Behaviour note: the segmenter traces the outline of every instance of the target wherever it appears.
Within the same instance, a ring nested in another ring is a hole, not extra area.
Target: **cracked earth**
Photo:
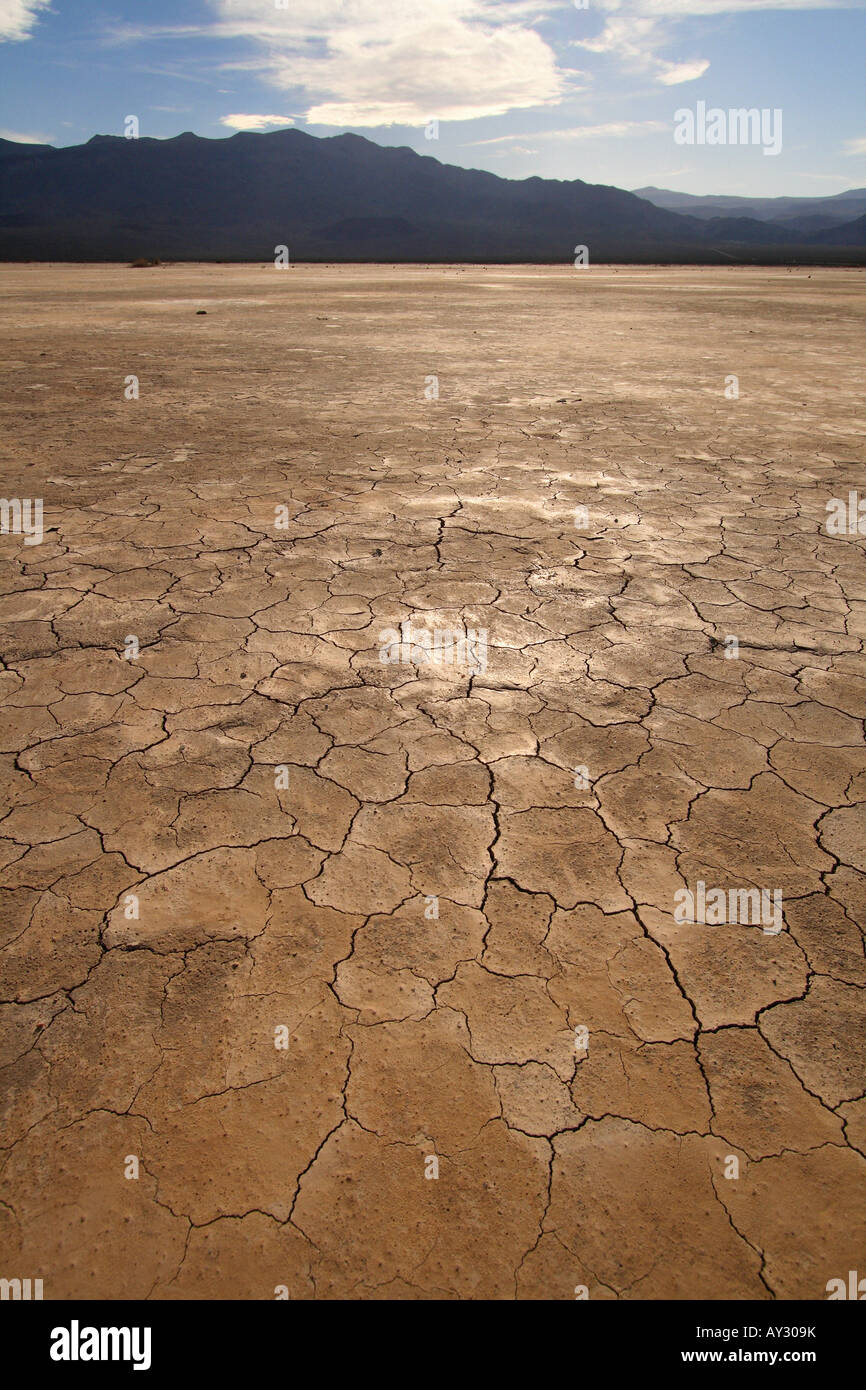
[[[3,267],[2,494],[45,500],[43,543],[0,535],[2,1154],[0,1275],[43,1278],[46,1298],[552,1299],[825,1299],[827,1280],[865,1271],[864,924],[866,917],[866,577],[862,537],[826,534],[826,501],[865,486],[861,380],[864,274],[846,271],[349,267]],[[675,893],[697,884],[782,892],[783,930],[675,921]],[[380,633],[402,623],[489,634],[486,669],[380,660]]]

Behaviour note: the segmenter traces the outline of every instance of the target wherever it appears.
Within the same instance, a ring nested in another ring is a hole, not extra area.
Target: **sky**
[[[866,0],[145,0],[0,0],[0,138],[58,145],[81,144],[95,134],[125,134],[134,115],[141,136],[166,138],[188,130],[210,139],[293,126],[319,137],[353,131],[383,145],[404,145],[449,164],[486,169],[505,177],[575,179],[632,189],[650,185],[698,194],[825,196],[866,185],[866,107],[862,66],[866,45]],[[775,138],[735,144],[726,119],[716,126],[715,143],[685,143],[686,112],[697,113],[701,102],[707,111],[746,107],[768,112]]]

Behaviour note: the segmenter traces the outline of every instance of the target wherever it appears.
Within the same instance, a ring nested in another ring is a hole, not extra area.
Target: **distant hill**
[[[649,186],[635,191],[636,195],[663,209],[703,219],[723,217],[745,218],[778,223],[788,231],[809,232],[842,225],[866,213],[866,189],[852,189],[832,196],[759,198],[724,195],[691,195]],[[814,221],[819,217],[823,224],[819,227]]]
[[[834,228],[824,230],[816,234],[812,239],[815,244],[823,246],[855,246],[866,247],[866,214],[850,222]]]
[[[763,230],[761,220],[725,207],[718,222],[657,206],[652,200],[610,186],[535,178],[508,180],[486,172],[450,166],[406,148],[384,148],[352,133],[321,139],[293,129],[210,140],[188,133],[166,140],[95,136],[84,145],[64,148],[0,141],[0,258],[8,260],[271,260],[277,246],[286,245],[294,261],[572,262],[576,246],[587,245],[590,260],[719,262],[799,259],[839,261],[850,257],[847,244],[817,241],[814,232]]]

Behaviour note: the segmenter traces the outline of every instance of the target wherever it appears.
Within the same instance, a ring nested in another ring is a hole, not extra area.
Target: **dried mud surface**
[[[3,496],[45,499],[43,544],[0,535],[2,972],[2,1274],[44,1278],[45,1298],[406,1298],[599,1299],[825,1298],[826,1281],[863,1267],[866,699],[864,538],[827,535],[825,502],[863,485],[862,272],[550,268],[1,267]],[[379,633],[402,622],[488,631],[487,670],[380,661]],[[675,922],[674,893],[695,883],[782,891],[785,929]],[[140,378],[140,400],[123,398],[128,375]]]

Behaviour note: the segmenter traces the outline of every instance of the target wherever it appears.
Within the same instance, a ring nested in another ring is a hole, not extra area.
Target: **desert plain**
[[[0,265],[2,497],[44,502],[44,535],[0,534],[0,762],[2,777],[0,1276],[41,1279],[49,1299],[826,1299],[828,1281],[866,1274],[863,924],[866,919],[866,569],[856,501],[866,493],[863,271],[741,268],[177,265],[149,267]],[[675,905],[699,885],[728,899],[763,891],[780,905],[777,921],[681,920]],[[402,626],[458,635],[438,662],[412,642],[387,645]],[[828,529],[828,503],[854,495],[853,527]]]

